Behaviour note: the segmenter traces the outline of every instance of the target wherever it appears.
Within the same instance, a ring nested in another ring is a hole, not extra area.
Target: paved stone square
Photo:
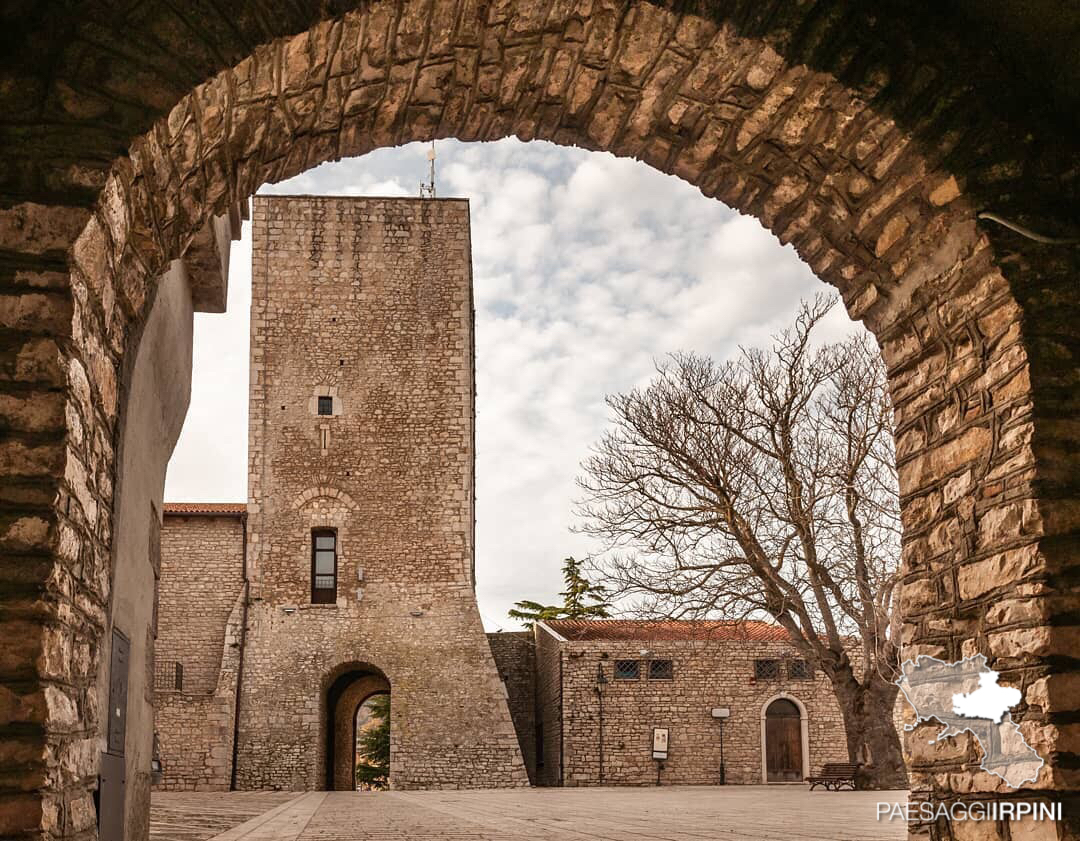
[[[822,841],[899,841],[906,837],[903,823],[876,820],[875,804],[880,801],[906,801],[907,792],[810,792],[803,786],[734,786],[722,787],[605,788],[353,793],[349,792],[314,792],[303,794],[245,793],[153,794],[151,837],[155,841],[376,841],[521,841],[541,838],[545,841]],[[253,816],[261,798],[266,807]]]
[[[295,800],[299,796],[295,793],[267,791],[219,793],[211,792],[156,793],[152,795],[150,841],[205,841],[249,820],[263,815],[277,807]]]

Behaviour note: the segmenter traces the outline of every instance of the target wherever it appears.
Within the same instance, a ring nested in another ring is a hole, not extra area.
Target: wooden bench
[[[858,767],[858,763],[825,763],[818,775],[807,777],[806,782],[810,783],[810,791],[820,785],[831,791],[838,791],[847,785],[851,790],[855,790],[855,777]]]

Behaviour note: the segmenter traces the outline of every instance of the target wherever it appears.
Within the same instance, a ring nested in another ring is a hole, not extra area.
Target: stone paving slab
[[[876,821],[876,802],[906,801],[907,792],[810,792],[800,786],[733,786],[723,787],[606,788],[364,793],[338,792],[285,795],[287,800],[213,838],[217,841],[493,841],[771,841],[904,841],[907,829],[901,821]],[[229,808],[230,798],[244,798],[245,793],[203,795],[217,821]],[[152,837],[156,841],[188,841],[196,835],[172,835],[160,828],[155,797]],[[247,802],[237,808],[249,811]]]
[[[151,801],[150,841],[205,841],[235,826],[262,815],[299,797],[299,792],[260,792],[153,792]]]

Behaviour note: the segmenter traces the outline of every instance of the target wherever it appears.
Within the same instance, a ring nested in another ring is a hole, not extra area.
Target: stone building
[[[163,510],[154,687],[156,750],[162,766],[158,787],[173,790],[355,788],[356,710],[375,693],[391,694],[391,786],[401,788],[521,785],[641,785],[663,783],[703,784],[799,781],[823,762],[848,760],[842,721],[829,681],[800,658],[781,627],[761,622],[569,620],[538,622],[532,632],[484,634],[475,603],[473,553],[473,353],[468,204],[460,200],[258,197],[254,204],[248,503],[165,503]],[[661,768],[651,754],[654,728],[665,729],[671,743]]]
[[[473,322],[468,204],[462,200],[257,197],[254,202],[248,503],[244,505],[167,505],[162,530],[162,586],[155,675],[158,742],[164,788],[352,788],[355,708],[373,693],[391,691],[392,785],[398,788],[523,786],[528,781],[505,696],[476,607],[473,556]]]
[[[847,746],[841,714],[828,679],[802,659],[781,627],[766,622],[590,620],[549,620],[535,625],[535,780],[544,785],[748,784],[801,781],[825,762],[848,762]],[[667,758],[653,759],[653,729],[667,730]]]
[[[145,837],[152,725],[143,678],[148,673],[157,519],[171,436],[184,417],[190,307],[181,293],[194,248],[213,222],[259,189],[331,160],[438,136],[476,142],[514,135],[633,156],[758,219],[842,294],[850,315],[863,320],[882,347],[894,400],[905,563],[899,603],[905,651],[954,660],[979,653],[1024,697],[1013,713],[1026,738],[1047,761],[1029,796],[1066,805],[1061,822],[913,823],[912,839],[1080,837],[1080,738],[1075,581],[1080,456],[1077,394],[1080,250],[1072,246],[1080,203],[1076,3],[1040,4],[1035,14],[1015,3],[875,4],[870,16],[864,0],[768,5],[752,0],[723,3],[465,3],[300,0],[276,6],[245,0],[177,12],[177,3],[149,0],[131,14],[89,15],[84,7],[22,4],[4,19],[10,47],[3,52],[0,236],[0,553],[2,746],[9,770],[0,786],[0,824],[12,838],[91,839],[108,756],[125,755],[127,837]],[[999,779],[982,771],[969,737],[934,742],[930,723],[910,738],[913,803],[1011,799]],[[109,740],[109,693],[130,675],[127,728]]]

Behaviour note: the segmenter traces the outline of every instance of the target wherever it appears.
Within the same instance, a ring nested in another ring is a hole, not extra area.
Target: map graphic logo
[[[1035,782],[1044,761],[1025,739],[1008,710],[1022,699],[1018,689],[998,685],[998,673],[988,668],[985,655],[979,654],[951,663],[925,655],[902,662],[902,678],[895,681],[916,713],[916,723],[935,719],[945,726],[930,743],[969,731],[979,743],[982,754],[981,769],[999,777],[1013,790],[1028,782]]]

